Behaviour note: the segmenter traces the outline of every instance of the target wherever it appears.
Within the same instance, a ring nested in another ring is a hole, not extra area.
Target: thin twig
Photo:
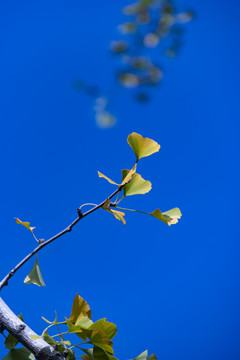
[[[103,206],[107,199],[111,199],[112,198],[122,190],[123,186],[120,185],[110,196],[99,204],[84,213],[83,214],[79,208],[78,211],[78,218],[75,219],[70,225],[60,232],[49,239],[43,242],[39,243],[39,245],[29,254],[23,259],[5,276],[0,283],[0,292],[4,286],[8,285],[8,281],[29,259],[37,253],[43,248],[55,240],[67,233],[71,231],[74,226],[81,220]]]

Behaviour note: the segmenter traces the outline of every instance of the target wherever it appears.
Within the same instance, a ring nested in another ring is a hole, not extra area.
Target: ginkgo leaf
[[[117,332],[117,328],[115,324],[110,322],[106,321],[105,317],[104,319],[101,319],[92,324],[88,329],[90,330],[94,330],[98,329],[103,330],[106,335],[110,341],[114,336],[115,336]]]
[[[93,348],[85,349],[80,347],[81,350],[92,360],[94,360],[93,353]]]
[[[152,185],[150,181],[147,181],[142,178],[140,174],[134,173],[130,182],[128,183],[123,187],[124,197],[127,196],[139,194],[144,194],[150,191],[152,187]],[[129,172],[129,170],[125,169],[126,170],[122,170],[122,178],[125,179]]]
[[[148,351],[146,350],[143,352],[134,359],[132,360],[146,360],[148,355]]]
[[[109,345],[109,340],[107,336],[103,330],[98,329],[93,331],[91,336],[90,341],[93,345],[97,346],[105,350],[111,354],[113,354],[113,351],[112,346]]]
[[[110,354],[105,350],[97,346],[94,346],[93,351],[93,355],[94,359],[103,360],[118,360],[115,357]]]
[[[80,358],[84,360],[92,360],[92,358],[88,355],[81,355]]]
[[[134,173],[136,172],[137,165],[136,163],[130,171],[127,172],[129,173],[124,173],[125,177],[122,176],[122,181],[121,185],[124,185],[130,182]],[[124,171],[123,169],[122,171]]]
[[[30,223],[28,222],[22,222],[20,219],[16,218],[14,219],[16,219],[16,223],[19,224],[23,225],[24,226],[31,232],[34,232],[32,231],[36,228],[34,227],[30,227]]]
[[[32,269],[25,279],[24,282],[24,283],[28,284],[32,283],[41,287],[45,286],[44,280],[43,280],[39,265],[37,255],[36,258],[34,265]]]
[[[88,337],[89,338],[90,338],[92,333],[92,330],[89,330],[81,325],[77,325],[73,324],[66,318],[66,323],[68,327],[69,331],[67,332],[72,333],[74,333],[80,338],[84,341],[86,341]]]
[[[34,340],[36,340],[41,338],[44,336],[36,335],[30,335],[30,337]]]
[[[151,139],[142,137],[140,134],[133,132],[133,133],[129,135],[127,140],[129,145],[130,145],[134,152],[137,158],[137,162],[141,158],[149,156],[154,153],[158,152],[160,148],[160,145],[155,141]]]
[[[124,220],[125,213],[120,211],[110,209],[109,211],[108,209],[109,212],[113,214],[116,219],[122,221],[122,222],[125,226],[126,222],[125,218]]]
[[[91,311],[90,307],[86,301],[80,296],[77,294],[76,293],[73,304],[71,314],[69,320],[72,324],[77,324],[82,318],[87,317],[90,319],[91,319]]]
[[[46,332],[45,333],[43,339],[44,337],[44,339],[50,346],[58,348],[57,349],[57,351],[62,352],[64,351],[64,346],[61,344],[60,344]]]
[[[98,170],[98,175],[101,179],[102,178],[106,179],[109,183],[119,186],[119,184],[118,184],[106,176],[100,172]]]
[[[154,353],[150,355],[147,359],[148,360],[157,360],[157,358],[155,354]]]
[[[181,217],[182,216],[181,212],[179,208],[174,208],[166,212],[160,213],[162,212],[158,209],[151,213],[149,214],[169,225],[176,224]]]
[[[35,358],[35,357],[27,348],[23,347],[18,349],[13,349],[1,360],[34,360]]]
[[[126,224],[126,220],[124,219],[125,213],[120,211],[114,210],[110,208],[110,201],[111,200],[107,199],[102,207],[105,210],[109,212],[114,215],[114,217],[118,220],[123,221],[121,222],[125,225]],[[124,187],[124,189],[126,185],[127,186],[126,184]]]

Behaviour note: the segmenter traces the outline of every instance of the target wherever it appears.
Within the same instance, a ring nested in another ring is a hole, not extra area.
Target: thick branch
[[[5,277],[0,283],[0,292],[3,287],[7,285],[10,278],[28,261],[32,256],[38,252],[43,248],[58,238],[71,231],[74,226],[82,219],[95,211],[103,206],[107,199],[110,199],[114,197],[117,193],[121,191],[123,186],[119,186],[117,190],[116,190],[106,199],[99,204],[94,207],[86,212],[82,214],[80,210],[78,210],[78,212],[79,216],[67,227],[59,233],[55,235],[46,241],[39,243],[39,245],[29,254],[14,267]]]
[[[58,352],[46,342],[42,338],[34,340],[31,337],[31,335],[36,335],[36,333],[16,316],[6,304],[1,297],[0,300],[0,323],[3,329],[6,329],[10,333],[22,344],[33,353],[37,360],[65,360],[64,356]]]

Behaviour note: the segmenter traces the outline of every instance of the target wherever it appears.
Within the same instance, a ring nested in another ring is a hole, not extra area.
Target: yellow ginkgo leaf
[[[144,194],[150,191],[152,187],[152,185],[150,181],[147,181],[142,178],[140,174],[134,173],[130,182],[128,183],[123,187],[124,197],[127,196],[140,194]],[[129,170],[125,169],[126,170],[122,170],[122,178],[125,179],[129,172]]]
[[[24,226],[31,232],[34,232],[32,231],[36,228],[34,227],[30,227],[30,223],[28,222],[23,222],[18,218],[14,218],[16,219],[16,223],[19,224],[20,224]]]
[[[106,176],[100,172],[98,170],[98,175],[101,179],[102,178],[106,179],[109,183],[119,186],[119,184],[118,184]]]
[[[118,220],[123,221],[121,222],[125,225],[126,224],[126,220],[124,219],[125,213],[120,211],[114,210],[110,208],[110,201],[108,198],[102,207],[105,210],[109,212],[114,215],[114,217]]]
[[[131,170],[129,171],[127,172],[129,173],[124,172],[124,176],[126,177],[123,177],[123,172],[122,175],[122,181],[121,185],[124,185],[130,182],[134,173],[136,172],[137,165],[135,164]],[[122,172],[124,171],[123,169]]]
[[[176,224],[181,217],[182,216],[181,212],[179,208],[174,208],[166,212],[160,213],[162,212],[158,209],[151,213],[149,214],[169,225]]]
[[[140,134],[133,132],[133,133],[129,135],[127,140],[129,145],[130,145],[134,152],[137,158],[137,161],[142,158],[150,155],[159,151],[160,147],[160,145],[155,141],[151,139],[142,137]]]
[[[72,324],[78,324],[79,321],[85,317],[91,319],[91,310],[88,304],[82,297],[77,294],[76,293],[73,304],[71,314],[69,320]]]

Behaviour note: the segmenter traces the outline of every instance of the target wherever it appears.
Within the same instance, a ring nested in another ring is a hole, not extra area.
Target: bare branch
[[[103,206],[107,199],[111,199],[112,198],[118,193],[122,190],[123,186],[121,184],[110,196],[99,204],[84,213],[83,214],[79,208],[78,211],[78,218],[77,218],[68,226],[63,230],[49,239],[45,241],[41,240],[36,248],[29,254],[16,265],[4,278],[0,283],[0,292],[4,286],[8,285],[8,281],[31,257],[37,253],[43,248],[55,240],[67,233],[71,231],[74,226],[81,220]]]

